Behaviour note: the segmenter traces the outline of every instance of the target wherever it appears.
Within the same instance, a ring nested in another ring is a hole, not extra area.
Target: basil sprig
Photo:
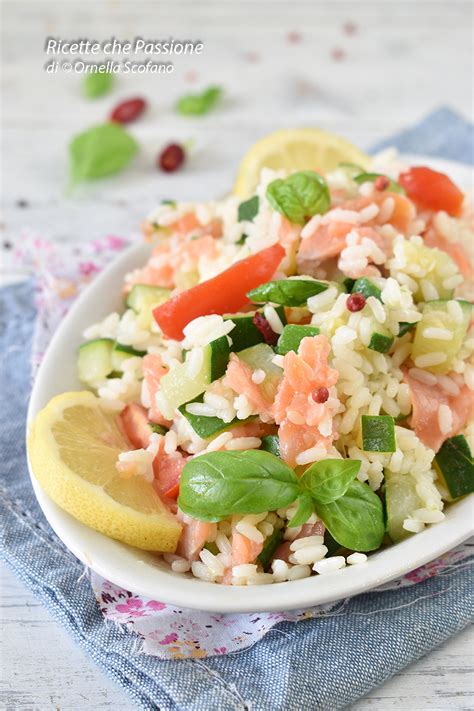
[[[300,306],[306,303],[307,299],[326,290],[330,286],[326,283],[322,282],[307,278],[309,279],[285,279],[267,282],[248,292],[247,297],[254,303],[265,303],[270,302],[281,305],[290,306]]]
[[[87,180],[104,177],[121,171],[130,161],[138,149],[138,144],[119,123],[111,122],[95,126],[74,137],[69,146],[70,160],[70,176],[72,184]]]
[[[312,216],[326,212],[330,205],[330,193],[326,182],[322,176],[313,171],[299,171],[284,179],[278,179],[271,182],[267,187],[266,196],[272,207],[289,219],[293,223],[304,225]]]
[[[315,500],[316,513],[322,520],[332,536],[340,545],[351,550],[364,551],[376,550],[381,544],[385,531],[385,527],[382,502],[367,484],[356,480],[351,483],[343,496],[329,503],[324,504]]]
[[[267,452],[258,450],[246,450],[244,451],[221,451],[213,452],[191,459],[184,467],[180,479],[179,508],[185,513],[200,520],[211,521],[218,521],[232,514],[253,514],[288,506],[299,496],[299,481],[293,470],[279,458]]]
[[[313,463],[299,479],[292,469],[279,458],[264,450],[211,452],[188,461],[181,474],[178,506],[184,513],[199,520],[215,522],[234,514],[254,514],[286,507],[298,500],[298,509],[288,525],[292,527],[304,524],[313,511],[317,513],[333,537],[340,545],[350,549],[362,551],[374,550],[380,546],[385,530],[382,504],[379,498],[367,484],[355,480],[360,467],[360,460],[328,459]]]
[[[389,181],[387,188],[387,191],[405,194],[405,190],[400,184],[393,180],[382,174],[376,173],[369,173],[363,172],[353,177],[353,180],[359,184],[366,182],[374,182],[380,177],[387,178]]]
[[[176,109],[180,114],[188,116],[205,115],[213,108],[220,98],[222,94],[222,88],[218,86],[210,86],[201,93],[188,94],[181,97],[177,102]]]
[[[302,485],[310,491],[314,500],[322,504],[332,503],[343,496],[355,478],[360,468],[360,460],[327,459],[315,463],[308,468],[304,473],[301,479]]]

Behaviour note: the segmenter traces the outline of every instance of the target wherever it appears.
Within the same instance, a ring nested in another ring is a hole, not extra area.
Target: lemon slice
[[[115,467],[119,453],[131,449],[120,428],[117,414],[105,408],[99,399],[89,392],[68,392],[53,398],[37,416],[30,430],[28,441],[28,453],[33,473],[45,491],[55,503],[84,524],[110,537],[139,548],[153,551],[174,552],[182,527],[159,498],[152,485],[141,476],[122,478]]]
[[[281,169],[290,170],[314,170],[325,173],[336,168],[339,163],[344,162],[354,163],[364,168],[368,167],[371,158],[342,137],[336,135],[318,128],[296,128],[279,130],[266,136],[254,144],[245,155],[240,164],[233,190],[234,194],[240,198],[244,199],[253,195],[260,178],[260,173],[263,167],[277,170]]]

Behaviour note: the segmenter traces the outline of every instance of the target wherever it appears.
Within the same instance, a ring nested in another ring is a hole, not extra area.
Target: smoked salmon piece
[[[450,395],[440,388],[423,383],[410,376],[409,371],[405,370],[404,375],[405,381],[409,387],[412,405],[411,427],[424,445],[437,452],[445,440],[460,432],[468,421],[473,409],[473,399],[472,392],[465,385],[456,396]],[[446,433],[441,432],[438,420],[438,410],[441,405],[448,405],[452,414],[452,428]]]
[[[216,524],[196,520],[191,518],[188,522],[184,522],[183,529],[178,545],[177,554],[185,558],[190,561],[198,560],[199,554],[207,540],[212,536],[216,529]]]
[[[159,409],[156,403],[156,395],[159,389],[160,380],[169,370],[163,365],[161,357],[157,354],[146,354],[143,359],[143,374],[151,404],[149,410],[149,418],[152,422],[166,426],[170,423],[164,418]]]
[[[331,345],[325,335],[316,336],[304,338],[301,342],[297,353],[290,351],[284,357],[283,365],[284,375],[277,392],[273,409],[273,415],[276,423],[280,425],[279,432],[280,450],[282,458],[291,466],[296,466],[296,457],[300,452],[320,444],[328,448],[332,443],[335,434],[332,428],[332,413],[325,404],[315,403],[311,394],[320,387],[330,388],[338,381],[338,372],[327,364]],[[327,418],[330,426],[328,435],[322,435],[317,427]]]

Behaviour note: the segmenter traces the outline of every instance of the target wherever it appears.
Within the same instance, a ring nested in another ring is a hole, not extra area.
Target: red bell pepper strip
[[[443,210],[452,216],[456,216],[460,214],[461,209],[464,197],[462,192],[451,180],[447,175],[424,166],[411,167],[408,171],[400,174],[398,181],[405,190],[410,199],[423,208],[431,209],[436,211]]]
[[[200,316],[216,314],[236,313],[250,302],[246,295],[248,291],[271,279],[285,255],[282,245],[276,244],[255,254],[241,260],[216,276],[191,288],[175,296],[153,310],[153,316],[165,336],[172,339],[179,340],[183,339],[183,329],[191,321]]]

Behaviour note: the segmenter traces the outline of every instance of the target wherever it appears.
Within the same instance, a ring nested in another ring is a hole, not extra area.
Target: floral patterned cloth
[[[183,609],[154,600],[143,598],[119,587],[91,572],[90,581],[101,612],[105,618],[120,625],[137,635],[142,653],[164,659],[204,658],[237,652],[252,646],[280,622],[297,622],[337,613],[347,601],[318,606],[303,610],[273,613],[239,614],[215,614]],[[37,288],[36,302],[38,311],[33,342],[32,366],[34,375],[54,331],[74,300],[100,270],[109,264],[116,254],[129,244],[129,240],[116,236],[108,236],[100,240],[75,246],[54,244],[34,235],[24,235],[21,248],[16,250],[15,257],[19,265],[35,273]],[[378,592],[415,585],[433,576],[446,574],[455,567],[473,564],[466,558],[472,553],[472,544],[465,543],[428,564],[378,588]]]

